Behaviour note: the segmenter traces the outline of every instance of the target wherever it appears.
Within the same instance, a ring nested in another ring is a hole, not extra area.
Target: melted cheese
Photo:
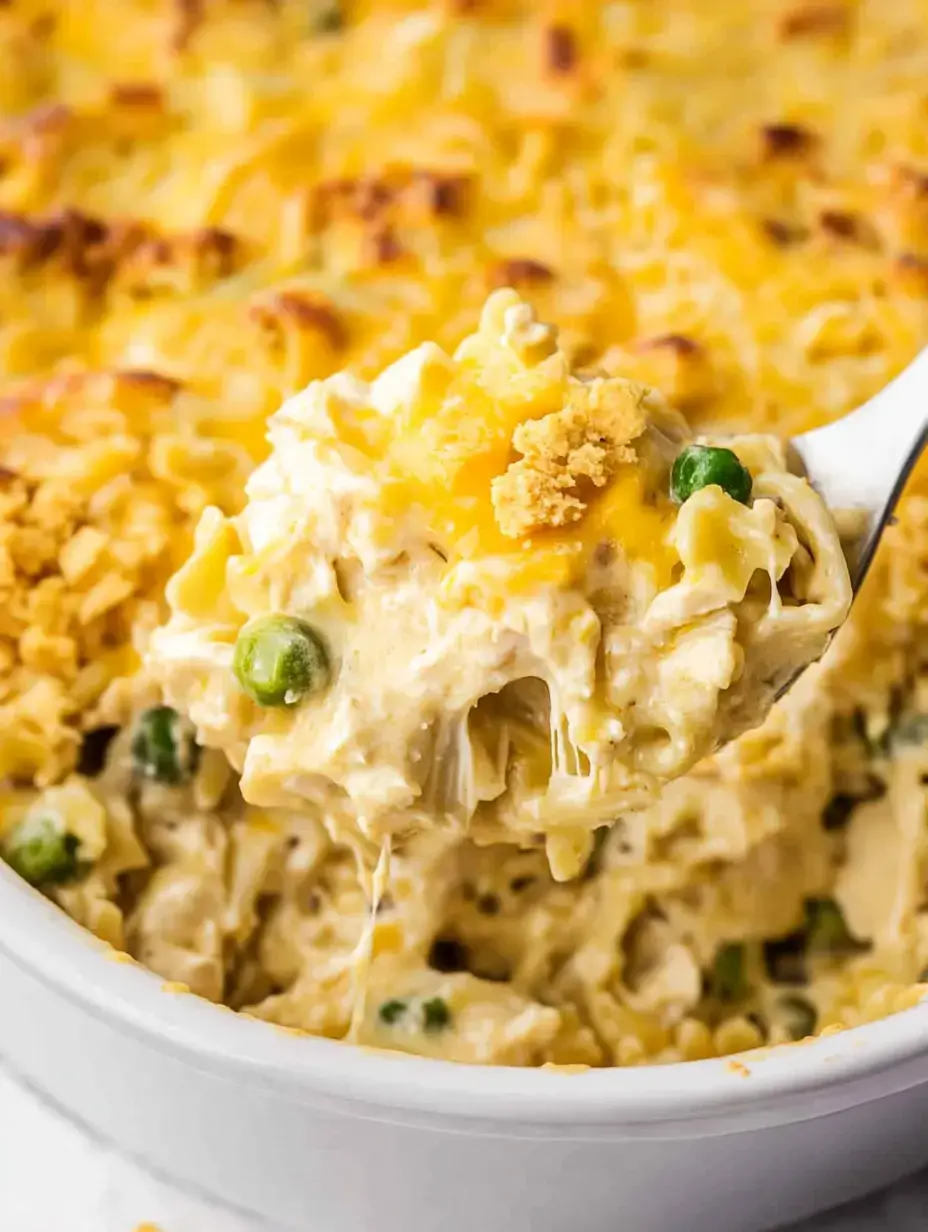
[[[389,837],[382,842],[377,862],[370,880],[369,909],[367,920],[352,956],[351,971],[353,998],[351,1017],[347,1039],[357,1040],[365,1016],[368,990],[378,914],[382,900],[390,881],[391,841]],[[362,861],[360,867],[363,875],[364,866]]]

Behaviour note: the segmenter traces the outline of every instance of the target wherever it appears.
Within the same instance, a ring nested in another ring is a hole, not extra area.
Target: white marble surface
[[[271,1232],[275,1230],[221,1210],[190,1194],[181,1193],[89,1137],[20,1084],[0,1064],[0,1232],[134,1232],[143,1222],[153,1224],[162,1232]],[[925,1232],[928,1227],[928,1178],[928,1174],[862,1203],[793,1228],[789,1232]],[[308,1225],[304,1232],[318,1232]]]
[[[0,1067],[0,1231],[5,1232],[134,1232],[140,1223],[152,1223],[162,1232],[272,1232],[268,1228],[220,1210],[192,1196],[181,1193],[148,1175],[141,1168],[95,1141],[14,1080],[8,1071]]]

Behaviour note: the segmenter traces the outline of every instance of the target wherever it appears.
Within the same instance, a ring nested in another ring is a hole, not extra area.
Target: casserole
[[[148,972],[126,965],[5,869],[0,867],[0,1049],[16,1070],[93,1130],[177,1181],[191,1183],[229,1205],[290,1228],[336,1232],[471,1232],[561,1232],[565,1227],[591,1232],[622,1226],[640,1232],[760,1232],[857,1196],[915,1169],[928,1158],[922,1127],[928,1111],[928,1008],[923,1004],[866,1026],[745,1059],[582,1073],[467,1066],[358,1049],[325,1039],[297,1038],[268,1024],[247,1021],[193,996],[173,993]]]
[[[753,428],[787,432],[839,414],[884,384],[922,344],[928,324],[928,182],[922,120],[923,19],[909,0],[866,7],[768,0],[756,10],[675,3],[532,6],[509,0],[337,4],[72,0],[52,22],[18,4],[0,13],[3,79],[0,368],[18,380],[3,394],[4,426],[27,423],[5,461],[15,568],[3,603],[11,688],[0,700],[0,764],[15,784],[34,780],[42,799],[5,799],[3,834],[53,834],[61,855],[49,894],[98,936],[211,999],[328,1036],[346,1030],[345,981],[319,989],[317,951],[355,952],[350,929],[370,908],[320,844],[304,843],[339,890],[319,905],[285,859],[229,886],[223,817],[259,866],[268,828],[241,826],[208,759],[171,809],[148,780],[102,807],[110,779],[65,783],[93,736],[137,744],[136,703],[147,707],[142,777],[162,773],[153,724],[181,731],[137,673],[140,645],[204,504],[235,513],[273,405],[340,366],[367,378],[427,336],[454,347],[489,289],[516,284],[559,326],[572,358],[657,385],[708,430],[748,413]],[[723,1056],[837,1022],[852,1026],[915,1002],[928,954],[924,789],[925,699],[918,646],[928,623],[922,547],[928,502],[915,486],[884,555],[883,581],[827,668],[830,684],[674,794],[629,852],[608,850],[576,896],[533,877],[545,903],[509,913],[505,952],[477,953],[487,929],[503,933],[499,894],[451,875],[451,893],[432,910],[433,878],[408,879],[400,906],[422,920],[413,956],[452,983],[501,988],[514,968],[556,1050],[527,1058],[626,1066],[686,1059],[690,1066],[591,1073],[468,1068],[353,1050],[224,1013],[112,958],[2,872],[0,1045],[18,1068],[93,1126],[163,1169],[281,1223],[339,1228],[526,1227],[761,1228],[871,1186],[921,1161],[923,1010],[742,1063]],[[795,975],[796,932],[817,923],[838,947],[810,946],[811,993],[797,1026],[775,1016]],[[279,899],[266,955],[251,963],[250,930],[266,883]],[[581,948],[564,925],[604,903],[603,927]],[[305,954],[287,948],[293,904],[307,920]],[[29,600],[43,588],[49,624],[37,630]],[[193,791],[197,824],[171,829]],[[189,747],[166,776],[180,778],[197,760]],[[474,956],[506,960],[473,973]],[[778,970],[761,970],[772,944]]]
[[[242,797],[221,758],[199,756],[142,665],[149,634],[163,616],[165,582],[188,555],[193,528],[208,506],[235,517],[273,406],[340,368],[365,381],[429,338],[451,354],[489,290],[514,284],[557,329],[571,366],[655,386],[701,430],[794,432],[840,414],[893,377],[927,333],[928,193],[918,112],[924,41],[908,0],[862,10],[771,0],[749,17],[725,6],[602,4],[569,14],[510,1],[330,4],[220,0],[207,6],[126,0],[109,31],[106,4],[64,3],[58,21],[34,21],[20,4],[1,14],[0,41],[12,66],[0,185],[0,370],[14,379],[3,390],[0,682],[0,852],[97,936],[206,998],[327,1037],[344,1036],[352,1016],[349,968],[369,912],[366,889],[313,817],[275,818]],[[393,886],[370,946],[411,960],[374,1006],[395,1043],[427,1040],[447,1056],[467,1033],[432,1027],[485,1006],[499,1027],[492,1048],[460,1059],[627,1065],[722,1056],[890,1013],[928,965],[928,840],[923,823],[927,686],[918,644],[928,626],[924,560],[928,506],[919,474],[854,615],[826,660],[757,731],[697,768],[588,855],[583,877],[554,884],[545,865],[462,843],[438,871],[426,851]],[[502,710],[530,774],[547,762],[517,694]],[[684,701],[697,712],[731,671],[727,652],[701,684],[688,669]],[[524,455],[500,490],[509,523],[521,483],[544,473]],[[591,833],[559,841],[561,874],[582,862]],[[474,715],[479,748],[493,750],[495,700]],[[743,109],[743,82],[763,73],[770,87]],[[659,715],[644,748],[664,757]],[[819,103],[794,88],[804,78],[821,83]]]

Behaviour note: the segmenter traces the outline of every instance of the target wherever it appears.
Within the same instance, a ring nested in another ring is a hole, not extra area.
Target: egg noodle
[[[0,843],[8,859],[82,924],[170,980],[263,1020],[342,1039],[352,1026],[358,954],[370,959],[358,1041],[474,1063],[631,1065],[721,1055],[864,1021],[914,1004],[928,959],[926,884],[928,513],[924,467],[916,474],[849,624],[765,722],[593,836],[576,877],[556,881],[544,845],[480,842],[443,828],[395,841],[377,913],[354,851],[291,799],[246,803],[224,751],[196,745],[183,717],[164,710],[156,628],[171,629],[164,586],[190,556],[206,567],[206,530],[255,513],[248,476],[269,457],[265,436],[312,381],[343,370],[370,386],[393,362],[430,341],[452,356],[495,288],[513,287],[556,327],[569,368],[660,389],[703,439],[793,433],[841,415],[882,387],[928,340],[928,16],[919,0],[759,0],[758,4],[437,0],[433,3],[288,0],[15,0],[0,9],[0,362],[4,374],[0,487]],[[194,625],[212,619],[214,594],[191,587],[183,602]],[[533,533],[504,485],[497,506],[516,533]],[[413,432],[424,480],[431,455]]]

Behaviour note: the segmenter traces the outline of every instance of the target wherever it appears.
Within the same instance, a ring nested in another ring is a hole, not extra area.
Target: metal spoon
[[[856,594],[864,580],[885,527],[889,524],[903,487],[928,440],[928,352],[927,348],[892,382],[864,405],[836,422],[792,438],[791,445],[810,481],[832,511],[855,510],[861,515],[862,530],[846,551],[853,589]]]

